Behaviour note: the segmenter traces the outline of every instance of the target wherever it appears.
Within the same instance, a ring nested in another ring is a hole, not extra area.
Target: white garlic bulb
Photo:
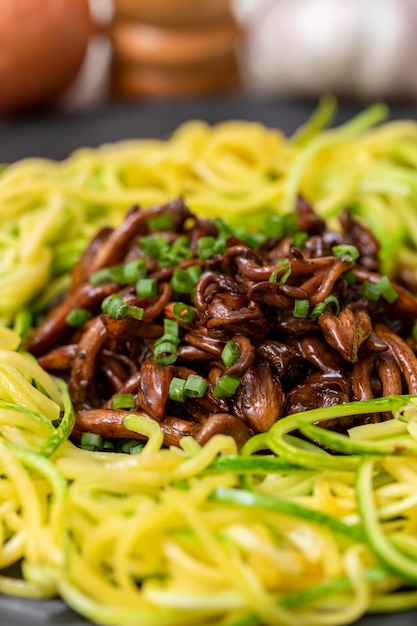
[[[256,12],[252,11],[250,18],[246,23],[246,32],[241,51],[242,68],[248,88],[266,94],[315,96],[326,91],[332,91],[343,95],[368,98],[417,96],[417,0],[269,0]]]

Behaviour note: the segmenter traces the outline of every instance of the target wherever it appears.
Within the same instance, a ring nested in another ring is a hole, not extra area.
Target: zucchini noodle
[[[226,219],[254,222],[261,211],[284,213],[293,210],[296,197],[301,192],[325,218],[335,217],[346,204],[373,229],[382,244],[381,257],[385,274],[404,264],[415,272],[417,265],[417,219],[415,210],[417,182],[417,121],[385,121],[389,111],[382,105],[374,105],[343,125],[326,130],[335,112],[335,102],[330,98],[323,100],[312,118],[289,139],[280,131],[254,122],[231,120],[211,126],[200,120],[189,121],[178,128],[169,138],[162,140],[137,139],[77,150],[62,162],[36,158],[24,159],[5,168],[0,177],[0,285],[2,296],[0,304],[0,322],[8,325],[22,308],[42,295],[41,301],[32,305],[38,308],[66,286],[67,273],[79,257],[87,242],[101,225],[120,225],[129,205],[136,204],[147,207],[183,195],[194,214],[212,216],[220,215]]]
[[[0,347],[3,369],[0,373],[0,593],[42,599],[59,595],[75,610],[97,624],[117,626],[182,626],[195,623],[208,626],[335,626],[352,623],[368,611],[385,612],[417,608],[417,456],[417,396],[395,396],[313,410],[281,419],[266,433],[252,437],[239,452],[232,437],[217,434],[203,446],[186,436],[179,447],[161,448],[162,436],[158,422],[126,413],[125,426],[148,437],[140,453],[96,452],[80,449],[69,441],[74,415],[65,384],[48,376],[29,355],[18,351],[20,339],[12,330],[0,327]],[[354,427],[344,436],[317,427],[320,421],[340,419],[348,415],[392,411],[393,420]],[[20,384],[21,371],[26,372],[18,403],[10,398],[10,386]],[[317,443],[340,452],[336,457],[318,447]],[[292,434],[297,428],[305,434],[303,440]],[[20,574],[10,573],[10,566],[19,567]]]

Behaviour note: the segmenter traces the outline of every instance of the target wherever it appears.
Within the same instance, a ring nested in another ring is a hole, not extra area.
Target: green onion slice
[[[202,269],[200,265],[194,265],[185,269],[183,268],[175,268],[170,283],[173,290],[179,293],[190,293],[197,284],[202,272]]]
[[[280,239],[285,235],[285,225],[283,217],[279,215],[268,215],[265,221],[265,231],[268,236]]]
[[[169,390],[169,399],[179,402],[183,402],[186,400],[186,396],[185,389],[186,381],[182,379],[177,377],[173,377],[170,383]]]
[[[164,321],[164,334],[167,334],[172,335],[178,337],[179,335],[179,326],[177,321],[169,319],[170,318],[165,318]]]
[[[176,319],[185,323],[191,323],[195,318],[197,314],[195,310],[187,304],[180,302],[176,302],[173,308],[173,312]]]
[[[381,294],[377,284],[374,284],[368,281],[365,281],[362,286],[362,293],[364,297],[370,301],[375,302],[379,300]]]
[[[75,307],[66,315],[65,320],[66,324],[72,327],[76,328],[80,327],[92,317],[92,313],[87,309],[79,307]]]
[[[151,232],[159,230],[167,230],[171,229],[174,225],[174,220],[172,215],[168,213],[163,213],[150,218],[149,218],[147,223],[148,227]]]
[[[376,284],[382,297],[389,303],[391,304],[397,300],[399,296],[398,292],[394,288],[388,276],[383,276]]]
[[[291,274],[291,268],[290,263],[288,258],[283,258],[285,259],[280,260],[276,268],[272,272],[269,278],[269,282],[277,282],[278,278],[278,275],[280,275],[279,280],[280,284],[285,284]]]
[[[168,365],[172,364],[176,361],[177,357],[177,344],[170,341],[164,340],[154,346],[154,362],[161,365]]]
[[[140,239],[139,245],[146,257],[151,258],[159,258],[161,254],[169,248],[169,243],[164,237],[160,236],[145,236]]]
[[[123,266],[124,278],[124,282],[127,284],[134,284],[140,279],[145,277],[147,272],[146,265],[146,261],[143,259],[138,259],[128,263]]]
[[[130,305],[128,305],[120,294],[112,294],[104,299],[102,303],[102,310],[117,320],[123,319],[126,317],[132,317],[141,321],[144,312],[143,308]]]
[[[231,367],[241,355],[241,348],[239,344],[235,341],[229,340],[225,345],[222,351],[221,358],[226,367]]]
[[[98,451],[102,449],[103,444],[103,440],[102,436],[96,433],[89,432],[85,432],[81,434],[81,439],[80,444],[82,449],[92,451]]]
[[[98,270],[91,275],[89,279],[89,282],[94,286],[96,286],[108,283],[113,281],[112,280],[110,274],[109,268],[103,268],[99,270]]]
[[[206,380],[200,376],[192,374],[188,376],[188,377],[185,383],[185,388],[184,388],[186,396],[192,398],[196,397],[201,398],[205,394],[208,384]]]
[[[200,238],[197,243],[197,253],[200,259],[205,260],[209,258],[214,255],[214,247],[216,239],[212,236],[206,236]]]
[[[213,395],[216,397],[227,397],[233,395],[237,390],[241,382],[239,377],[227,375],[223,375],[225,376],[220,377],[216,385],[213,390]]]
[[[90,283],[95,286],[111,282],[115,282],[119,284],[133,284],[140,278],[146,276],[146,261],[143,259],[138,259],[125,264],[126,265],[113,266],[109,268],[103,268],[93,273],[90,277]]]
[[[136,439],[129,439],[123,443],[120,450],[126,454],[137,454],[141,452],[144,447],[144,442],[139,441]]]
[[[291,244],[299,249],[303,249],[309,237],[308,233],[301,231],[295,232],[291,240]]]
[[[336,296],[331,294],[326,297],[324,301],[316,304],[311,313],[311,318],[318,318],[327,308],[331,304],[335,304],[335,312],[338,316],[340,312],[340,305],[338,300]]]
[[[391,304],[397,300],[399,296],[398,292],[394,288],[388,276],[383,276],[378,282],[374,283],[368,282],[370,281],[365,281],[362,286],[362,290],[363,296],[369,300],[374,302],[378,301],[381,296],[389,303]]]
[[[140,278],[136,284],[136,293],[138,297],[145,298],[151,298],[157,295],[158,291],[158,280],[155,278]]]
[[[293,315],[297,318],[306,318],[308,314],[309,308],[309,300],[307,299],[296,299],[294,303]]]
[[[340,244],[332,247],[332,253],[341,260],[351,263],[358,259],[360,255],[360,253],[357,247],[353,245],[344,244]]]

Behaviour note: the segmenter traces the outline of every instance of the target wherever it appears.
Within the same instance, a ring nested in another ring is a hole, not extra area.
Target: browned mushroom
[[[181,199],[143,211],[133,206],[120,227],[99,231],[74,269],[72,286],[34,331],[26,346],[47,370],[66,378],[77,415],[73,437],[77,442],[85,430],[97,433],[108,439],[143,438],[124,427],[124,417],[131,411],[157,421],[162,429],[165,445],[179,445],[182,436],[193,436],[201,444],[216,434],[231,434],[239,447],[253,434],[267,431],[281,417],[310,409],[404,392],[417,393],[417,342],[412,337],[412,329],[417,320],[417,298],[401,284],[392,283],[398,295],[391,304],[382,296],[376,301],[365,298],[364,282],[377,283],[381,280],[377,240],[345,209],[341,215],[341,230],[332,231],[305,200],[299,199],[296,206],[297,227],[307,234],[305,246],[288,231],[281,237],[264,235],[254,248],[236,232],[222,230],[221,223],[195,217]],[[135,280],[91,285],[90,274],[99,269],[122,265],[143,258],[148,278],[153,281],[153,294],[143,298]],[[322,427],[345,430],[361,419],[365,422],[389,419],[390,415],[375,414],[321,423]],[[91,318],[76,329],[67,323],[67,315],[74,307],[86,308]],[[116,315],[101,305],[105,297],[114,294],[123,301],[124,310]],[[334,245],[356,246],[359,259],[342,259],[334,254]],[[233,362],[226,359],[222,350],[230,339],[240,345]],[[129,409],[115,408],[114,394],[130,394]],[[209,255],[201,252],[201,238],[214,245]],[[191,282],[177,283],[174,276],[191,276]],[[155,236],[155,251],[145,248]],[[131,316],[132,306],[143,311]]]

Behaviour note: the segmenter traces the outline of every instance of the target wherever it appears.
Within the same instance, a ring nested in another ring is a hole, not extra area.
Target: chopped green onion
[[[160,338],[156,339],[154,343],[154,347],[156,347],[162,344],[163,343],[170,343],[177,347],[180,342],[180,338],[178,336],[170,334],[171,333],[164,333]]]
[[[123,266],[124,278],[124,282],[127,284],[134,284],[140,279],[145,277],[147,272],[146,267],[146,261],[143,259],[138,259],[128,263]]]
[[[200,265],[193,265],[189,267],[185,270],[187,271],[191,281],[192,281],[194,287],[198,282],[202,273],[202,269]]]
[[[165,318],[164,321],[164,334],[166,334],[173,335],[178,337],[179,335],[179,326],[177,321],[169,319],[170,318]]]
[[[103,445],[103,437],[99,434],[88,432],[83,432],[81,435],[80,445],[82,449],[92,451],[98,451],[102,449]]]
[[[291,241],[292,245],[301,250],[304,248],[305,244],[307,241],[309,236],[307,232],[299,231],[295,233],[294,234]]]
[[[216,217],[212,220],[214,225],[218,231],[219,235],[220,235],[227,239],[228,238],[232,236],[233,236],[233,231],[230,226],[226,224],[222,218]]]
[[[170,283],[173,290],[179,293],[190,293],[195,285],[197,284],[202,272],[202,269],[200,265],[194,265],[185,269],[183,268],[175,268]]]
[[[298,230],[299,225],[297,216],[295,212],[292,212],[281,216],[279,215],[270,215],[266,218],[264,230],[266,235],[269,237],[273,237],[279,239]]]
[[[356,282],[356,278],[354,272],[351,270],[350,270],[345,273],[344,274],[344,278],[349,286],[351,286],[355,284]]]
[[[291,274],[291,267],[289,263],[289,259],[284,257],[279,263],[275,269],[274,269],[269,278],[269,282],[276,282],[279,273],[283,272],[279,279],[280,284],[285,284]]]
[[[377,283],[370,283],[369,281],[365,281],[362,286],[362,290],[363,296],[369,300],[374,302],[378,301],[381,296],[389,303],[391,304],[397,300],[399,296],[398,292],[394,288],[390,280],[387,276],[383,276]]]
[[[96,286],[112,282],[112,280],[110,276],[109,268],[103,268],[99,270],[98,270],[91,275],[89,279],[89,282],[94,286]]]
[[[181,260],[178,255],[178,254],[173,251],[169,248],[168,248],[162,252],[158,258],[158,259],[160,266],[166,268],[166,267],[170,267],[177,264]]]
[[[185,387],[186,381],[182,379],[177,377],[173,377],[170,383],[169,390],[169,399],[179,402],[184,402],[186,399]]]
[[[167,230],[171,229],[174,225],[174,220],[172,215],[168,213],[162,213],[148,219],[148,227],[151,232],[159,230]]]
[[[174,252],[180,256],[187,257],[191,252],[191,257],[193,256],[190,247],[190,242],[187,236],[183,235],[175,240],[172,245],[171,248]]]
[[[65,320],[66,324],[72,327],[76,328],[80,327],[92,317],[92,313],[87,309],[79,307],[75,307],[66,315]]]
[[[159,263],[162,267],[168,267],[176,264],[184,260],[193,258],[193,253],[190,248],[190,243],[188,237],[184,235],[177,238],[172,245],[168,245],[162,249],[158,257]]]
[[[214,247],[216,240],[213,236],[206,236],[200,238],[197,243],[197,253],[200,259],[205,260],[209,258],[214,255]]]
[[[373,302],[375,302],[379,300],[381,294],[378,286],[368,281],[365,281],[362,286],[362,291],[363,297]]]
[[[164,334],[154,342],[154,362],[158,364],[168,365],[174,363],[177,358],[177,347],[180,341],[179,334],[179,326],[177,321],[166,318],[164,320]]]
[[[226,247],[226,241],[228,237],[219,234],[216,238],[212,236],[208,236],[202,237],[198,240],[197,245],[197,254],[200,259],[204,260],[208,259],[216,254],[224,254]]]
[[[391,304],[397,300],[399,296],[398,292],[394,288],[388,276],[384,276],[377,282],[377,286],[382,296],[387,302]]]
[[[213,395],[216,397],[227,397],[234,394],[238,388],[240,384],[240,378],[235,376],[225,375],[220,377],[216,385],[213,390]]]
[[[140,247],[145,255],[149,258],[158,258],[162,253],[168,249],[169,245],[168,241],[164,237],[160,236],[145,236],[140,239],[139,243]]]
[[[213,248],[213,254],[222,254],[224,253],[226,249],[226,245],[227,237],[220,235],[216,238]]]
[[[136,284],[136,293],[139,297],[144,298],[149,298],[153,297],[157,294],[158,290],[158,280],[155,278],[140,278]]]
[[[206,380],[200,376],[192,374],[185,380],[177,377],[173,377],[170,383],[169,390],[169,399],[179,402],[184,402],[188,398],[200,398],[205,394],[208,384]]]
[[[265,231],[268,236],[273,237],[279,239],[283,237],[285,233],[285,225],[283,217],[279,215],[269,215],[265,221]]]
[[[221,354],[221,358],[226,367],[231,367],[241,355],[241,347],[236,341],[230,340],[225,344]]]
[[[338,316],[340,312],[340,306],[337,297],[331,294],[325,298],[325,300],[316,304],[312,311],[310,316],[313,318],[318,318],[326,309],[332,302],[335,306],[335,311]]]
[[[133,394],[114,394],[112,397],[112,407],[115,409],[132,409],[135,405],[135,398]]]
[[[135,439],[130,439],[122,443],[121,450],[121,451],[127,454],[137,454],[141,452],[145,444],[142,442]]]
[[[119,284],[123,284],[125,281],[124,266],[122,265],[117,265],[119,266],[114,266],[110,268],[109,269],[109,275],[111,282],[115,282]]]
[[[176,302],[173,308],[173,312],[176,319],[185,323],[191,323],[195,318],[197,314],[193,308],[188,305],[181,302]]]
[[[161,365],[171,365],[176,361],[177,357],[177,344],[167,340],[164,340],[159,343],[155,343],[154,348],[154,362]]]
[[[199,398],[203,396],[206,391],[208,384],[206,380],[200,376],[192,374],[188,376],[188,377],[185,383],[185,392],[186,396],[192,398],[197,397]]]
[[[101,307],[103,311],[115,319],[118,320],[128,317],[132,317],[136,319],[141,320],[143,317],[144,309],[139,307],[130,305],[126,303],[120,294],[112,294],[104,299]]]
[[[287,235],[296,231],[299,227],[297,214],[295,212],[291,212],[284,215],[283,216],[284,223],[285,235]]]
[[[236,229],[234,233],[235,236],[242,241],[247,245],[254,250],[257,250],[261,244],[265,242],[266,236],[262,233],[251,233],[242,229]]]
[[[294,303],[293,315],[297,318],[306,318],[308,314],[309,306],[309,300],[307,299],[296,299]]]
[[[341,260],[345,261],[350,263],[358,259],[360,255],[360,253],[357,247],[353,245],[344,244],[340,244],[332,247],[332,253]]]
[[[95,286],[111,282],[115,282],[119,284],[133,284],[140,278],[146,276],[146,263],[144,259],[139,259],[123,265],[115,266],[108,268],[103,268],[97,271],[90,276],[90,283]]]

